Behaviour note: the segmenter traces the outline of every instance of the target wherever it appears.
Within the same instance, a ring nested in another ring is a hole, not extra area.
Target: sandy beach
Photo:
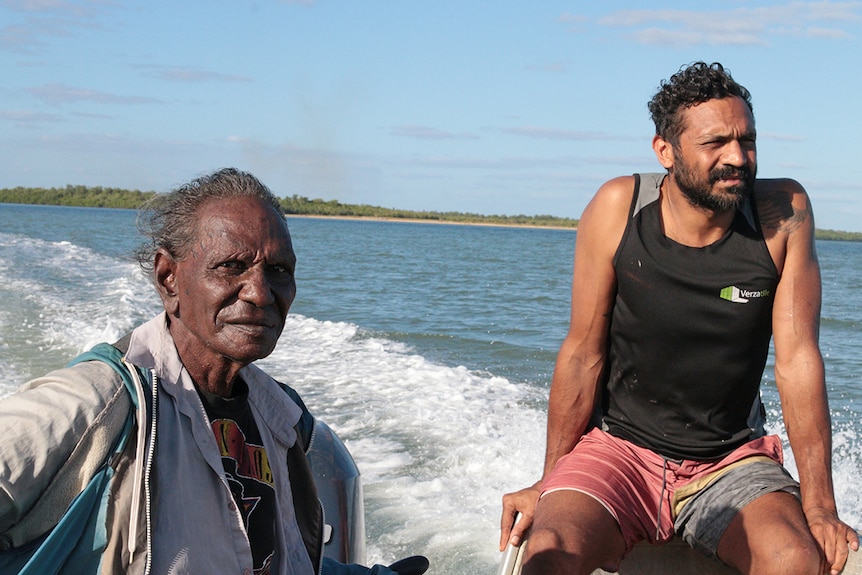
[[[577,226],[568,227],[566,226],[549,226],[530,224],[512,224],[488,222],[450,221],[430,219],[385,217],[371,216],[367,217],[361,216],[340,216],[318,215],[292,214],[287,214],[287,218],[327,219],[340,220],[368,221],[381,222],[408,223],[473,226],[515,228],[538,229],[548,229],[566,231],[577,231]]]

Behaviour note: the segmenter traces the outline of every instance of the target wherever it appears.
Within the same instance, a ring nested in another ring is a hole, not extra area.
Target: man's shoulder
[[[791,178],[756,178],[754,189],[755,196],[772,193],[783,193],[788,194],[805,193],[803,186],[797,181]]]
[[[635,191],[636,179],[635,175],[621,176],[608,180],[601,185],[593,197],[585,212],[585,216],[591,207],[598,211],[607,215],[609,211],[627,213],[629,209]]]
[[[613,192],[619,194],[628,194],[629,196],[633,193],[636,181],[637,181],[643,178],[652,178],[653,174],[634,174],[630,175],[618,176],[606,181],[599,189],[599,193],[609,193]]]
[[[589,259],[600,265],[609,265],[625,230],[631,210],[635,189],[635,176],[622,176],[607,181],[600,187],[583,212],[579,221],[576,249],[584,260]]]
[[[811,212],[808,197],[802,185],[795,180],[788,178],[777,178],[773,179],[756,179],[753,197],[764,233],[768,236],[773,232],[779,231],[792,232],[811,221]]]

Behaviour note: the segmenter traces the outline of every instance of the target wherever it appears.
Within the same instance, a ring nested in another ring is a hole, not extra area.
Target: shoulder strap
[[[69,363],[69,367],[87,361],[100,361],[107,364],[112,367],[122,380],[128,392],[134,408],[139,408],[138,402],[137,393],[133,379],[126,366],[122,361],[123,356],[128,347],[128,342],[131,335],[128,335],[114,345],[103,343],[99,343],[90,350],[81,354],[75,358]],[[125,343],[125,348],[121,351],[116,345]]]
[[[78,573],[85,566],[99,565],[101,532],[105,530],[99,521],[102,500],[114,473],[109,463],[125,446],[135,427],[135,414],[138,403],[134,383],[128,370],[122,362],[122,352],[107,344],[100,344],[91,350],[80,355],[70,362],[69,367],[88,361],[100,361],[111,366],[128,393],[116,393],[100,415],[98,423],[87,430],[66,462],[30,511],[11,529],[3,535],[6,550],[0,555],[0,570],[23,575],[48,573]],[[82,536],[95,536],[96,540],[82,543]]]
[[[645,173],[643,174],[634,174],[635,178],[635,194],[633,200],[631,213],[630,217],[634,217],[647,205],[657,200],[660,194],[660,186],[664,179],[666,174],[662,173]]]
[[[304,451],[307,452],[310,448],[314,433],[315,419],[306,406],[297,392],[289,386],[281,382],[277,382],[292,400],[301,408],[302,412],[299,422],[295,426]]]

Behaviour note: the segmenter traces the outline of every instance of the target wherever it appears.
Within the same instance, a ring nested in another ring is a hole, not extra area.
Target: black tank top
[[[611,433],[673,459],[710,460],[720,458],[752,438],[762,434],[763,415],[759,400],[759,388],[768,353],[771,336],[772,306],[779,277],[764,239],[751,201],[738,210],[730,229],[718,242],[702,248],[684,246],[664,236],[658,199],[664,174],[635,175],[635,192],[629,221],[614,260],[618,287],[610,325],[608,358],[603,395],[603,427]]]

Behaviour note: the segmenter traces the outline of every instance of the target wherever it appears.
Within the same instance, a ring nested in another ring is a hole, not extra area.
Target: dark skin
[[[797,461],[802,501],[782,492],[763,495],[742,509],[726,531],[717,549],[720,558],[744,573],[839,573],[850,549],[858,549],[856,533],[838,518],[831,479],[831,429],[826,398],[823,363],[818,344],[821,286],[813,238],[814,223],[805,189],[791,179],[756,180],[751,191],[760,216],[767,248],[781,277],[774,301],[772,320],[776,379],[787,433]],[[545,475],[549,474],[560,457],[571,450],[586,428],[601,380],[616,282],[612,260],[626,225],[633,187],[631,176],[607,181],[589,204],[580,221],[573,279],[571,325],[558,355],[549,398]],[[692,200],[680,184],[682,178],[705,188],[717,205],[727,205],[744,185],[743,172],[756,173],[756,135],[752,113],[741,99],[733,97],[705,102],[682,111],[684,129],[675,143],[656,136],[652,147],[660,164],[668,171],[659,197],[664,235],[690,248],[708,246],[723,237],[735,216],[735,209],[712,209]],[[504,497],[500,544],[519,544],[532,523],[533,527],[525,558],[524,573],[589,573],[598,566],[616,566],[626,546],[614,517],[592,498],[573,491],[556,491],[540,499],[539,483]],[[718,172],[727,174],[711,183],[708,175]],[[513,526],[515,512],[522,512],[525,518]]]
[[[209,201],[199,208],[194,241],[183,258],[175,257],[162,248],[157,251],[154,261],[156,286],[168,316],[169,329],[183,364],[194,381],[200,388],[220,397],[231,397],[239,370],[254,361],[268,356],[273,350],[283,329],[286,317],[296,293],[295,272],[296,259],[285,221],[272,207],[257,198],[242,196]]]

